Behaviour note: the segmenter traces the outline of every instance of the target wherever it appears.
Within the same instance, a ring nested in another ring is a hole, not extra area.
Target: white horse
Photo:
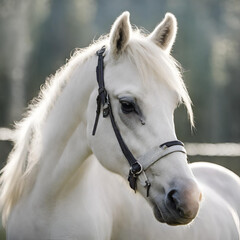
[[[175,61],[169,54],[175,39],[177,27],[175,17],[171,14],[167,14],[162,22],[147,36],[132,28],[129,22],[129,13],[125,12],[115,22],[108,37],[103,38],[88,48],[75,54],[70,61],[47,82],[36,101],[32,104],[26,117],[17,127],[15,145],[7,164],[2,171],[1,180],[1,194],[0,198],[4,222],[6,223],[7,239],[49,239],[53,240],[78,239],[125,239],[202,240],[239,240],[240,190],[240,179],[231,172],[219,166],[205,163],[188,164],[183,146],[176,138],[173,117],[174,110],[181,101],[185,104],[193,124],[191,102]],[[92,135],[96,111],[96,98],[98,94],[98,86],[95,69],[97,65],[104,73],[98,72],[98,80],[106,85],[103,89],[100,85],[99,95],[107,94],[97,107],[100,112],[96,133]],[[127,155],[132,155],[140,169],[136,170]],[[130,172],[130,184],[136,193],[128,186],[127,179]],[[95,54],[104,44],[105,48]],[[118,130],[113,129],[114,122]],[[131,163],[132,171],[128,172]],[[111,110],[109,107],[111,97]]]

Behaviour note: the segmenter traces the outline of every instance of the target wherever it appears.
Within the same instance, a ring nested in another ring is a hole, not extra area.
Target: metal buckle
[[[136,176],[137,175],[138,175],[143,171],[143,167],[142,166],[139,162],[135,162],[135,163],[131,165],[130,170],[131,173]]]
[[[146,196],[149,197],[149,191],[151,186],[151,182],[150,184],[149,180],[146,180],[145,183],[146,183],[145,187],[147,190],[147,192]]]
[[[99,56],[103,56],[104,53],[106,49],[105,44],[101,49],[96,52],[97,55]]]
[[[108,117],[109,113],[109,106],[108,105],[104,108],[103,109],[103,118],[104,118]]]
[[[161,145],[160,148],[162,148],[164,150],[168,148],[169,147],[165,144],[163,145]]]

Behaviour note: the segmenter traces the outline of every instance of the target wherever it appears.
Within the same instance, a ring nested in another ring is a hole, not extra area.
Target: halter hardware
[[[111,123],[116,137],[118,141],[120,147],[122,151],[130,166],[129,174],[128,179],[130,187],[136,192],[137,186],[137,180],[139,179],[140,183],[146,188],[147,192],[147,197],[149,196],[149,192],[151,185],[147,177],[145,172],[149,167],[162,158],[172,153],[177,152],[181,152],[185,154],[184,144],[180,141],[176,140],[164,143],[152,149],[148,152],[137,159],[133,155],[125,143],[122,137],[119,129],[114,117],[111,105],[110,96],[105,88],[104,79],[104,60],[106,47],[104,45],[101,49],[96,52],[98,59],[98,64],[96,68],[96,73],[97,81],[99,86],[97,99],[97,107],[95,120],[93,128],[92,135],[94,136],[96,132],[100,113],[101,111],[101,106],[103,109],[103,118],[110,116]]]
[[[138,162],[135,162],[132,166],[131,164],[130,170],[131,174],[135,175],[139,175],[143,170],[143,169],[142,165]]]

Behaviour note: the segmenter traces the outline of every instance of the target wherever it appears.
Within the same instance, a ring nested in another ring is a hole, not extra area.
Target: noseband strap
[[[140,183],[147,189],[147,197],[149,194],[149,190],[151,185],[145,173],[145,172],[149,167],[162,158],[174,152],[181,152],[186,154],[183,143],[177,140],[164,143],[152,149],[137,159],[133,155],[125,143],[123,139],[118,126],[115,120],[113,113],[111,104],[110,97],[105,88],[104,79],[104,54],[106,49],[104,45],[100,50],[97,51],[98,60],[98,64],[96,68],[96,73],[98,85],[99,86],[97,100],[97,107],[95,121],[92,133],[93,137],[96,132],[100,114],[102,106],[103,110],[103,118],[110,116],[111,123],[116,137],[118,141],[120,147],[122,151],[130,166],[128,180],[131,188],[136,192],[137,186],[137,180],[139,176]]]

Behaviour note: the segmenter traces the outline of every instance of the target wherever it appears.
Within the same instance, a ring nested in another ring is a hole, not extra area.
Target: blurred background
[[[176,111],[175,118],[177,136],[184,142],[189,153],[189,161],[208,161],[215,162],[229,168],[240,175],[240,110],[240,0],[123,0],[119,1],[115,0],[0,0],[0,155],[0,166],[3,166],[12,147],[11,138],[11,131],[14,122],[20,120],[29,102],[38,92],[46,77],[52,74],[66,62],[76,48],[83,48],[102,35],[108,33],[116,17],[126,10],[130,11],[132,24],[150,31],[162,20],[166,12],[172,12],[178,20],[178,35],[172,54],[181,64],[184,70],[184,78],[194,105],[194,109],[196,129],[191,131],[185,110],[182,106]]]

